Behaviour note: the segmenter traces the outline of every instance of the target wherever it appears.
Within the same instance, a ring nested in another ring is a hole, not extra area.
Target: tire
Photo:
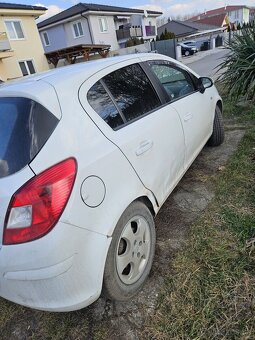
[[[185,56],[189,56],[190,54],[191,53],[187,50],[186,52],[185,50]]]
[[[125,210],[117,224],[113,234],[111,244],[109,248],[105,266],[103,286],[103,295],[112,300],[123,301],[127,301],[140,291],[144,284],[150,272],[154,255],[156,238],[154,221],[151,213],[147,207],[139,201],[135,201]]]
[[[213,132],[211,136],[208,141],[208,145],[211,146],[218,146],[222,144],[224,140],[224,128],[222,112],[218,106],[216,106],[215,113],[214,121],[213,126]]]

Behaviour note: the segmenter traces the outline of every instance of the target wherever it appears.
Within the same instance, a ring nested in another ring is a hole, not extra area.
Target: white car
[[[80,309],[90,304],[99,297],[103,286],[103,293],[110,298],[123,301],[129,299],[141,289],[151,269],[155,245],[154,217],[167,198],[206,143],[215,146],[223,143],[224,133],[222,121],[222,101],[211,79],[202,78],[180,63],[163,55],[151,54],[138,54],[93,61],[57,69],[2,86],[0,92],[0,217],[1,234],[0,265],[0,295],[8,300],[37,309],[52,311],[68,311]]]

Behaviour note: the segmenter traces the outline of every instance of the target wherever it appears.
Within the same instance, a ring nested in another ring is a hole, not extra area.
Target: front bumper
[[[16,245],[2,246],[0,253],[0,296],[17,303],[25,306],[41,310],[54,311],[67,311],[76,310],[87,306],[93,302],[99,297],[101,292],[104,268],[106,258],[111,239],[103,235],[86,230],[63,222],[59,222],[50,233],[40,239],[27,243]]]

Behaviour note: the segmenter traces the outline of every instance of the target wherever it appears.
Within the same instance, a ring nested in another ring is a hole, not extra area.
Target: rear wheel
[[[142,202],[135,201],[125,210],[116,226],[108,253],[105,267],[103,293],[109,298],[115,300],[124,301],[129,299],[137,293],[141,289],[149,274],[151,268],[155,250],[155,239],[156,241],[154,222],[153,218],[149,210]]]
[[[208,145],[211,146],[218,146],[222,144],[224,140],[224,134],[225,136],[224,129],[223,118],[222,113],[219,107],[217,106],[216,105],[214,121],[213,126],[213,132],[211,136],[208,141]]]

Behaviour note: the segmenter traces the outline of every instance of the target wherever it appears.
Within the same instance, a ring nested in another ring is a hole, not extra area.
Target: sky
[[[32,0],[8,0],[5,2],[12,3],[17,3],[33,5],[42,5],[48,8],[48,10],[46,14],[40,18],[40,21],[45,19],[51,16],[80,2],[89,3],[93,3],[116,6],[132,8],[138,8],[142,9],[153,10],[163,12],[163,15],[167,17],[175,17],[178,15],[192,14],[196,12],[202,12],[227,5],[242,5],[251,6],[255,7],[255,0],[233,0],[229,1],[223,0],[158,0],[127,0],[123,1],[119,0],[79,0],[81,1],[73,0],[39,0],[37,3]]]

